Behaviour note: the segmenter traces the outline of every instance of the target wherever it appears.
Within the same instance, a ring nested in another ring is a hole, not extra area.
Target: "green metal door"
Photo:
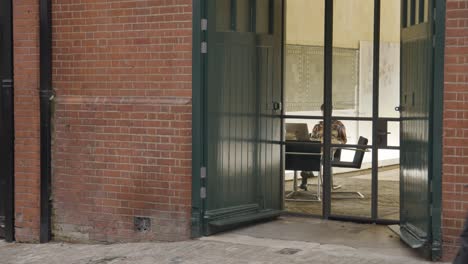
[[[205,96],[206,108],[205,138],[206,142],[206,197],[204,201],[204,233],[209,234],[254,221],[278,216],[282,205],[281,188],[281,80],[282,0],[217,0],[207,2],[207,43],[202,48],[206,54],[206,92]]]
[[[432,71],[433,59],[433,22],[432,15],[434,3],[430,0],[423,1],[407,0],[402,0],[402,18],[401,53],[402,57],[401,68],[401,164],[401,211],[400,215],[401,223],[401,238],[412,247],[424,249],[430,246],[431,238],[431,191],[430,158],[431,152],[430,137],[431,106],[433,83]]]

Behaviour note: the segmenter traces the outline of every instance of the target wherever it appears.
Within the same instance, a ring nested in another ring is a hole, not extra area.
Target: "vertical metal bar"
[[[374,27],[373,60],[373,102],[372,145],[372,188],[371,211],[371,216],[374,221],[378,218],[378,151],[377,138],[378,128],[377,126],[379,118],[379,84],[380,62],[380,32],[381,4],[381,0],[374,0]]]
[[[401,0],[401,28],[406,28],[408,25],[408,0]]]
[[[269,0],[269,19],[268,30],[268,34],[273,34],[275,29],[275,25],[274,27],[275,21],[275,11],[274,2],[273,0]],[[281,28],[283,29],[282,31],[282,35],[285,35],[284,32],[285,25],[284,24],[286,11],[285,13],[286,8],[285,5],[286,5],[286,1],[282,1],[281,5],[282,5],[281,9],[282,15]],[[284,46],[285,45],[282,45],[282,50]]]
[[[192,120],[192,144],[193,148],[192,165],[192,173],[193,177],[192,182],[192,211],[191,220],[192,222],[191,237],[194,238],[202,236],[203,218],[203,200],[201,197],[200,191],[202,186],[202,180],[200,168],[205,165],[203,158],[203,112],[204,114],[203,107],[203,80],[204,64],[202,58],[203,56],[200,51],[201,47],[201,42],[205,40],[204,36],[206,33],[202,32],[200,22],[202,18],[208,18],[203,14],[204,6],[204,1],[200,0],[195,0],[193,3],[193,29],[192,52],[193,56],[192,65],[193,72],[192,76],[193,90],[193,96],[192,111],[193,115]],[[210,22],[215,22],[213,18]]]
[[[231,31],[235,32],[237,29],[237,1],[239,0],[231,0],[231,10],[230,8],[231,14]]]
[[[283,107],[281,107],[281,130],[280,134],[281,142],[285,139],[284,119],[282,118],[285,114],[284,91],[284,87],[285,79],[284,81],[285,61],[285,46],[286,42],[285,35],[286,7],[286,1],[282,1],[279,5],[280,10],[279,11],[275,9],[273,0],[269,0],[269,20],[268,33],[278,37],[278,41],[275,41],[275,43],[280,43],[279,49],[281,50],[280,66],[281,78],[280,101]],[[281,176],[280,188],[281,198],[281,210],[284,210],[284,198],[285,189],[284,191],[285,169],[285,144],[281,144],[280,148],[281,154],[281,164],[280,168]],[[281,17],[281,21],[277,21],[275,13],[276,11]],[[274,27],[275,20],[279,28]],[[280,30],[280,33],[274,34],[276,30]]]
[[[432,1],[428,1],[428,22],[435,18],[435,46],[433,63],[434,81],[432,113],[432,125],[431,129],[432,139],[432,170],[430,174],[432,181],[432,204],[433,212],[431,221],[432,233],[431,231],[432,245],[432,259],[435,260],[441,258],[441,253],[442,237],[441,230],[442,182],[442,146],[443,122],[444,82],[444,55],[445,33],[445,22],[446,10],[445,1],[441,0],[436,0],[431,4]],[[435,13],[431,11],[435,5]]]
[[[424,22],[425,14],[425,0],[419,0],[418,13],[418,23],[422,23]]]
[[[51,188],[51,111],[52,83],[52,47],[51,6],[51,0],[40,0],[40,140],[41,150],[40,203],[40,242],[43,243],[51,241],[51,204],[50,200]]]
[[[415,25],[416,23],[416,0],[409,0],[411,1],[410,6],[411,4],[409,12],[410,16],[410,26]]]
[[[0,146],[0,166],[2,169],[0,177],[4,177],[3,181],[4,183],[3,188],[0,188],[0,201],[3,205],[5,217],[5,240],[9,242],[14,241],[14,150],[14,124],[13,89],[13,46],[12,23],[12,0],[8,0],[0,2],[0,20],[1,31],[0,42],[0,66],[0,78],[1,82],[0,87],[0,96],[1,100],[0,105]]]
[[[251,12],[250,19],[251,20],[250,22],[251,32],[257,32],[257,1],[259,0],[250,0],[250,14]]]
[[[332,78],[333,62],[332,58],[333,54],[333,13],[334,9],[333,4],[334,0],[325,0],[325,15],[324,58],[324,128],[323,151],[323,171],[324,175],[323,190],[323,216],[326,220],[330,216],[331,210],[331,152],[330,154],[331,146],[331,126],[332,104]]]

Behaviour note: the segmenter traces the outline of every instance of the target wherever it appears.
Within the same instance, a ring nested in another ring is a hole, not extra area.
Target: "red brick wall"
[[[54,117],[53,162],[53,231],[56,239],[103,241],[182,240],[190,237],[191,185],[191,98],[192,0],[97,0],[91,1],[53,0],[53,85],[57,92]],[[151,217],[152,227],[151,232],[137,233],[133,228],[134,216]]]
[[[451,260],[458,249],[458,240],[465,217],[468,213],[468,0],[447,0],[446,37],[445,93],[444,126],[443,189],[443,234],[444,256],[445,260]]]
[[[39,20],[38,16],[39,0],[22,0],[13,2],[14,52],[14,98],[15,118],[15,224],[16,240],[22,242],[35,242],[39,240],[39,219],[40,212],[39,208],[40,172],[39,95]]]

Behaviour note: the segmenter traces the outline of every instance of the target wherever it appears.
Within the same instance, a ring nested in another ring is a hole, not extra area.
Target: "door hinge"
[[[207,52],[208,47],[207,46],[207,42],[203,41],[205,42],[201,42],[201,52],[202,54],[206,54]]]
[[[201,167],[200,170],[200,177],[201,179],[205,179],[207,175],[206,174],[206,167]]]
[[[203,31],[207,31],[208,29],[208,20],[206,19],[201,19],[201,30]]]
[[[200,190],[200,198],[202,199],[206,199],[206,187],[201,187]]]

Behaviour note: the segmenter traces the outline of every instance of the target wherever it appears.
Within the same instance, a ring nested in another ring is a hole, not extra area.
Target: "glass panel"
[[[346,116],[365,117],[372,117],[373,79],[373,36],[374,14],[374,0],[336,0],[334,5],[333,52],[333,106],[334,110],[346,111]]]
[[[284,187],[285,193],[285,211],[322,216],[322,203],[320,197],[322,197],[321,177],[319,176],[321,153],[321,145],[311,145],[303,142],[311,140],[310,135],[314,126],[322,120],[290,119],[285,119],[285,138],[286,142],[285,163],[286,168],[284,177],[285,177]],[[315,170],[303,170],[304,166],[308,166],[312,163],[317,165],[311,167]],[[310,154],[318,154],[316,155],[295,155],[292,153],[302,152]],[[293,187],[295,182],[296,188]],[[305,149],[309,146],[309,150]]]
[[[251,30],[251,9],[250,0],[236,0],[236,31],[239,32],[250,32]]]
[[[321,107],[323,103],[324,63],[324,0],[287,0],[286,17],[286,34],[285,57],[285,86],[284,90],[285,94],[285,114],[292,115],[322,116]]]
[[[364,138],[368,139],[368,145],[372,144],[372,121],[365,121],[343,120],[337,120],[332,124],[332,129],[333,137],[336,141],[343,142],[342,135],[337,131],[333,130],[334,127],[340,127],[338,126],[340,123],[343,125],[346,135],[346,144],[353,145],[357,144],[360,137],[364,137]],[[335,115],[340,114],[339,111],[334,110],[333,113]],[[337,121],[341,123],[335,122]]]
[[[259,33],[270,33],[270,0],[257,0],[256,3],[256,32]]]
[[[388,146],[395,147],[401,146],[400,145],[400,122],[388,122],[388,131],[389,133],[387,137]]]
[[[231,31],[231,0],[217,0],[216,3],[216,29],[218,32],[222,32]]]
[[[400,206],[400,169],[399,162],[400,150],[379,150],[378,189],[378,218],[390,220],[399,220]]]
[[[371,149],[367,149],[364,153],[363,161],[360,168],[346,168],[344,162],[348,163],[353,161],[355,156],[359,151],[352,150],[349,148],[341,150],[341,165],[332,161],[332,186],[334,186],[331,195],[331,214],[339,216],[364,217],[368,218],[371,217],[372,179],[371,173],[372,167],[371,159],[372,157],[372,153]]]
[[[343,149],[337,148],[332,153],[333,160],[332,165],[332,186],[336,186],[332,192],[331,212],[333,215],[361,217],[371,217],[371,189],[372,182],[370,177],[372,165],[372,156],[371,147],[367,148],[357,148],[353,146],[343,146]],[[346,130],[346,145],[359,145],[364,144],[367,138],[367,146],[372,144],[372,121],[357,121],[343,120],[340,121]],[[334,130],[332,124],[332,132],[336,137],[335,144],[341,141],[340,134]]]
[[[400,105],[400,13],[401,2],[392,0],[383,0],[381,3],[381,22],[380,37],[381,41],[380,45],[379,82],[379,117],[396,118],[400,117],[400,113],[394,109]]]

